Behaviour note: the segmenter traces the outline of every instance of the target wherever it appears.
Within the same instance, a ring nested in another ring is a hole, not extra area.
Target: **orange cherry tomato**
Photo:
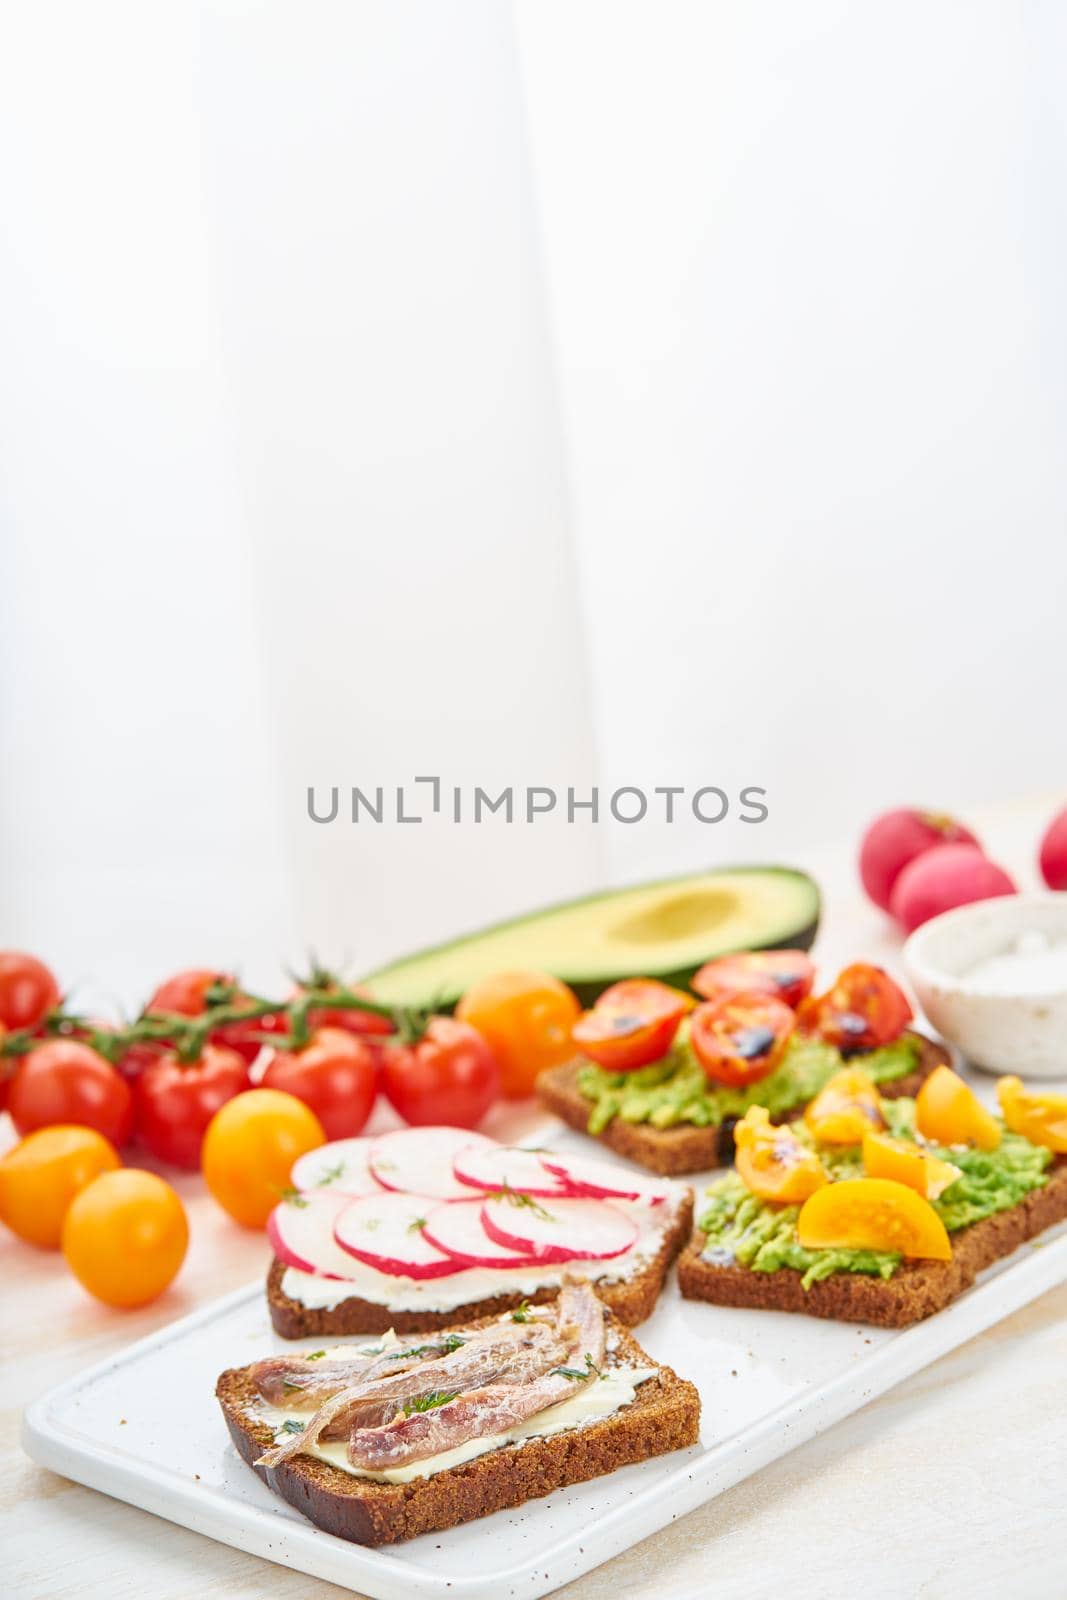
[[[291,1167],[298,1156],[326,1142],[323,1127],[311,1109],[295,1096],[276,1089],[257,1088],[236,1095],[217,1111],[206,1129],[201,1154],[202,1171],[209,1190],[221,1206],[244,1227],[261,1228],[289,1185]]]
[[[937,1157],[911,1141],[896,1139],[883,1132],[871,1130],[863,1135],[863,1163],[868,1176],[889,1179],[904,1184],[931,1201],[937,1198],[961,1175],[958,1167]]]
[[[42,1248],[59,1249],[65,1213],[76,1194],[101,1173],[120,1167],[120,1158],[112,1145],[94,1129],[72,1125],[54,1125],[30,1133],[0,1160],[0,1218],[19,1238]]]
[[[805,1109],[804,1120],[811,1133],[819,1142],[837,1145],[859,1144],[870,1130],[884,1127],[881,1097],[869,1076],[859,1068],[846,1068],[834,1075]]]
[[[501,1091],[506,1097],[517,1098],[532,1094],[538,1073],[568,1060],[574,1053],[571,1032],[581,1013],[579,1002],[568,986],[549,974],[524,971],[502,973],[476,981],[467,991],[456,1008],[455,1016],[474,1027],[484,1038],[497,1058],[501,1075]]]
[[[795,1014],[781,1001],[765,995],[725,993],[716,1000],[705,1001],[694,1009],[690,1023],[690,1043],[708,1081],[727,1086],[745,1086],[762,1080],[774,1070],[795,1027]]]
[[[1019,1077],[1009,1076],[998,1080],[997,1093],[1006,1126],[1012,1131],[1057,1153],[1067,1153],[1067,1095],[1050,1092],[1035,1092],[1026,1090]]]
[[[612,985],[600,995],[592,1009],[583,1013],[572,1029],[572,1039],[586,1056],[610,1071],[629,1071],[661,1059],[670,1048],[682,1018],[695,1004],[691,997],[654,979],[628,979]]]
[[[774,1125],[765,1107],[752,1106],[734,1128],[735,1162],[737,1171],[750,1192],[764,1200],[780,1203],[800,1203],[830,1180],[816,1153],[802,1143],[788,1125]]]
[[[816,1191],[803,1205],[796,1225],[799,1244],[806,1249],[845,1248],[896,1252],[906,1257],[950,1261],[952,1248],[944,1224],[929,1202],[905,1184],[882,1178],[860,1178],[831,1183]]]
[[[102,1174],[89,1183],[70,1203],[62,1229],[62,1250],[75,1276],[92,1295],[112,1307],[128,1308],[147,1304],[163,1292],[175,1277],[184,1259],[188,1243],[188,1222],[180,1199],[171,1186],[155,1174],[131,1167]]]
[[[844,1052],[880,1047],[897,1039],[913,1016],[909,1001],[895,981],[881,968],[867,963],[856,963],[843,969],[830,991],[819,997],[811,997],[802,1002],[798,1012],[798,1023],[804,1031],[814,1033]]]
[[[940,1065],[925,1080],[917,1093],[915,1118],[917,1130],[926,1138],[942,1145],[973,1143],[983,1150],[995,1150],[1001,1142],[1001,1130],[994,1116],[983,1107],[967,1084],[949,1067]]]
[[[816,967],[806,952],[790,949],[747,952],[724,957],[708,963],[698,971],[692,981],[692,988],[705,999],[718,999],[722,994],[757,993],[777,998],[794,1009],[811,993]]]

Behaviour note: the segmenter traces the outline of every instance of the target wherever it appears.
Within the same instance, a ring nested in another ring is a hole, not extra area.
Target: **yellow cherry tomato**
[[[1018,1077],[1008,1076],[997,1081],[997,1093],[1006,1126],[1012,1131],[1057,1153],[1067,1153],[1067,1096],[1061,1093],[1028,1091]]]
[[[859,1144],[870,1129],[884,1127],[881,1098],[871,1078],[859,1068],[846,1068],[833,1075],[807,1107],[804,1114],[805,1123],[815,1138],[822,1143],[841,1145]]]
[[[986,1152],[997,1148],[1001,1140],[1001,1130],[995,1118],[983,1107],[967,1084],[949,1067],[940,1065],[923,1082],[916,1097],[915,1121],[917,1130],[926,1138],[942,1145],[973,1143]]]
[[[788,1126],[772,1124],[765,1107],[752,1106],[734,1128],[735,1158],[736,1170],[750,1192],[762,1199],[783,1204],[794,1204],[806,1200],[815,1190],[828,1182],[828,1177],[816,1153],[802,1143]]]
[[[806,1249],[846,1248],[896,1252],[908,1257],[950,1261],[953,1251],[943,1222],[928,1201],[906,1185],[888,1179],[864,1178],[834,1182],[816,1191],[802,1206],[796,1227],[799,1244]]]
[[[170,1284],[182,1264],[188,1244],[188,1223],[182,1203],[173,1188],[156,1174],[133,1168],[124,1168],[97,1176],[74,1198],[67,1211],[62,1230],[62,1250],[75,1276],[90,1293],[109,1306],[124,1308],[143,1306],[158,1297]]]
[[[477,981],[468,989],[456,1008],[456,1017],[474,1027],[495,1054],[501,1071],[501,1093],[514,1099],[532,1094],[538,1073],[572,1058],[576,1052],[570,1032],[581,1014],[580,1004],[568,986],[549,974],[526,971],[500,973]]]
[[[893,1138],[887,1133],[872,1130],[865,1134],[863,1140],[863,1163],[868,1176],[890,1179],[904,1184],[930,1200],[934,1200],[960,1177],[960,1168],[937,1157],[911,1141]]]
[[[261,1229],[289,1185],[291,1168],[297,1157],[327,1142],[322,1125],[310,1108],[295,1096],[279,1090],[257,1088],[236,1095],[218,1110],[206,1129],[201,1154],[202,1171],[209,1190],[221,1206],[244,1227]]]
[[[121,1161],[115,1149],[100,1133],[87,1127],[57,1124],[30,1133],[0,1159],[0,1218],[19,1238],[42,1248],[59,1249],[65,1213],[76,1194],[101,1173],[119,1168]]]

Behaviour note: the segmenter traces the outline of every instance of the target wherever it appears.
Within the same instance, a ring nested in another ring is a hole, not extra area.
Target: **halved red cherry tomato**
[[[715,1000],[707,1001],[696,1007],[690,1022],[690,1041],[708,1079],[717,1084],[740,1087],[760,1081],[775,1069],[796,1023],[794,1012],[780,1000],[757,994],[726,994]]]
[[[720,958],[703,966],[692,980],[692,988],[705,999],[714,1000],[725,994],[750,993],[764,994],[779,999],[794,1009],[812,990],[815,973],[814,963],[804,951],[790,949],[746,952]]]
[[[883,1046],[897,1039],[913,1016],[909,1001],[895,981],[881,968],[867,963],[855,963],[843,969],[832,988],[823,995],[805,1000],[798,1010],[798,1022],[803,1032],[814,1033],[844,1052]]]
[[[358,1136],[366,1123],[375,1099],[377,1084],[377,1066],[370,1041],[339,1028],[323,1027],[315,1030],[306,1046],[296,1052],[278,1051],[273,1054],[262,1079],[264,1086],[292,1094],[310,1107],[319,1119],[329,1140]]]
[[[149,1151],[161,1161],[192,1170],[199,1169],[203,1137],[215,1112],[232,1097],[251,1087],[246,1062],[236,1051],[208,1042],[197,1060],[186,1065],[172,1052],[146,1063],[134,1081],[135,1127],[140,1138]]]
[[[601,994],[592,1009],[585,1012],[573,1026],[572,1039],[585,1055],[608,1070],[620,1072],[633,1070],[661,1059],[670,1048],[682,1018],[695,1004],[691,997],[656,980],[631,978],[612,985]]]

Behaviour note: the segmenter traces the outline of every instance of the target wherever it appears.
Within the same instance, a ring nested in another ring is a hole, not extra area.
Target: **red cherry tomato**
[[[620,1072],[633,1070],[662,1058],[670,1048],[682,1018],[695,1005],[691,997],[656,980],[631,978],[612,985],[601,994],[592,1009],[584,1013],[572,1029],[572,1038],[583,1054],[608,1070]]]
[[[815,973],[814,963],[804,951],[782,949],[741,953],[709,962],[698,971],[692,981],[692,988],[705,999],[712,1000],[724,994],[751,993],[764,994],[780,1000],[794,1009],[812,990]]]
[[[690,1043],[710,1082],[740,1088],[759,1081],[774,1071],[796,1024],[796,1015],[785,1002],[768,995],[727,993],[697,1006],[690,1020]]]
[[[9,1108],[16,1130],[23,1136],[40,1127],[61,1123],[92,1127],[118,1148],[128,1141],[133,1122],[132,1094],[123,1077],[96,1051],[80,1041],[55,1038],[37,1045],[22,1059],[10,1084]]]
[[[0,1023],[9,1031],[37,1027],[59,1002],[59,988],[51,971],[35,957],[21,952],[0,951]]]
[[[264,1086],[291,1094],[308,1105],[318,1118],[329,1141],[359,1135],[367,1121],[376,1095],[376,1062],[370,1044],[353,1033],[332,1026],[315,1029],[306,1047],[294,1052],[277,1051],[273,1056],[263,1076]]]
[[[188,969],[173,976],[157,988],[146,1009],[155,1012],[171,1012],[190,1017],[202,1015],[208,1005],[208,993],[214,987],[233,990],[232,1004],[240,1004],[245,997],[237,987],[235,976],[212,969]],[[247,1064],[254,1062],[261,1050],[261,1041],[256,1035],[278,1031],[286,1026],[284,1016],[269,1014],[249,1021],[224,1023],[212,1032],[212,1040],[238,1053]]]
[[[192,1170],[199,1169],[202,1141],[206,1128],[217,1110],[235,1095],[250,1087],[246,1063],[236,1051],[208,1042],[198,1060],[185,1064],[171,1051],[144,1065],[134,1084],[135,1123],[138,1136],[149,1151],[161,1161]]]
[[[395,1032],[392,1019],[374,1013],[342,1008],[320,1009],[309,1012],[309,1022],[313,1028],[325,1027],[338,1028],[359,1036],[369,1035],[383,1037]],[[374,998],[363,988],[354,984],[350,992],[369,1000]],[[298,998],[305,990],[303,985],[296,990],[294,998]],[[318,987],[332,988],[333,984],[328,982]]]
[[[880,967],[864,963],[855,963],[843,969],[832,988],[821,997],[811,997],[803,1002],[798,1013],[799,1026],[806,1032],[815,1033],[844,1052],[876,1048],[897,1039],[913,1016],[909,1001],[895,981]]]
[[[393,1108],[409,1123],[420,1125],[441,1124],[472,1128],[481,1120],[497,1096],[500,1084],[500,1069],[489,1046],[473,1027],[450,1017],[432,1017],[422,1038],[413,1044],[388,1045],[383,1053],[382,1087]]]

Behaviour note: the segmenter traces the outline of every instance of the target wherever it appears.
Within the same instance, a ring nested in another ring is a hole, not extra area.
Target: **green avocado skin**
[[[783,1115],[810,1101],[845,1063],[839,1051],[817,1038],[794,1035],[777,1070],[744,1090],[710,1086],[692,1050],[684,1023],[670,1053],[664,1060],[629,1073],[611,1073],[589,1062],[579,1070],[578,1089],[591,1103],[587,1132],[599,1135],[616,1115],[623,1121],[665,1128],[684,1122],[704,1127],[721,1125],[726,1119],[742,1117],[751,1105],[765,1105],[772,1117]],[[888,1046],[850,1058],[851,1063],[861,1065],[877,1084],[908,1076],[917,1067],[919,1047],[913,1038],[905,1037]]]
[[[891,1252],[839,1249],[809,1250],[799,1245],[796,1229],[800,1206],[776,1206],[751,1195],[736,1172],[730,1172],[708,1187],[705,1207],[698,1215],[698,1228],[705,1234],[704,1257],[714,1265],[738,1264],[763,1273],[789,1267],[803,1274],[803,1288],[842,1270],[891,1278],[902,1258]],[[960,1168],[960,1176],[932,1203],[950,1233],[1018,1204],[1029,1192],[1045,1184],[1052,1153],[1019,1135],[1003,1130],[1001,1145],[992,1153],[970,1148],[926,1145],[930,1152]],[[860,1147],[819,1147],[820,1158],[834,1181],[864,1176]],[[889,1131],[895,1138],[915,1138],[915,1101],[901,1097],[882,1106]],[[794,1130],[808,1145],[814,1142],[800,1124]]]

